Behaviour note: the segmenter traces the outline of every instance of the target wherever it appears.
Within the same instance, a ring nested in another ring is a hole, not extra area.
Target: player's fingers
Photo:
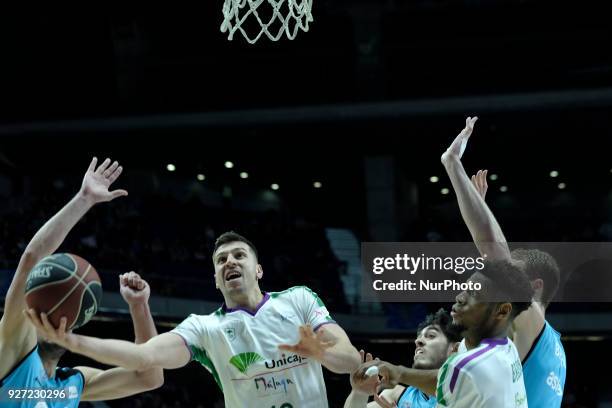
[[[123,171],[123,167],[122,166],[118,166],[108,177],[108,179],[111,185],[116,179],[117,179],[122,172]]]
[[[277,347],[281,350],[289,351],[294,352],[298,351],[297,350],[297,346],[285,344],[282,344]]]
[[[97,162],[97,158],[94,156],[92,159],[88,168],[88,171],[95,171],[95,169]]]
[[[129,193],[125,190],[121,189],[119,190],[115,190],[111,192],[110,191],[111,196],[111,200],[122,196],[127,196],[128,194]]]
[[[366,362],[372,361],[373,359],[373,357],[371,353],[367,353],[366,356]]]
[[[360,355],[361,359],[362,364],[364,361],[368,361],[366,360],[364,360],[365,352],[362,348],[361,350],[359,350]]]
[[[60,321],[60,325],[58,331],[61,338],[63,338],[66,332],[67,326],[67,318],[65,317],[61,317]]]
[[[100,165],[96,171],[96,173],[101,175],[107,168],[111,162],[112,161],[108,158],[107,157],[101,165]]]
[[[44,328],[49,331],[51,332],[55,332],[57,330],[56,329],[51,323],[48,318],[47,314],[43,312],[43,313],[40,314],[40,317]]]
[[[117,161],[115,161],[103,172],[103,176],[107,178],[109,178],[112,173],[116,170],[119,164]]]

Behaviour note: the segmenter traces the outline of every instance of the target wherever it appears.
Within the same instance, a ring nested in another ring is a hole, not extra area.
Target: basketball
[[[96,314],[101,300],[102,290],[100,278],[94,267],[82,258],[76,255],[65,253],[59,253],[43,258],[30,272],[26,284],[26,301],[29,308],[33,308],[39,313],[46,312],[49,320],[55,327],[59,327],[61,317],[65,316],[67,320],[67,329],[75,329],[84,325]]]

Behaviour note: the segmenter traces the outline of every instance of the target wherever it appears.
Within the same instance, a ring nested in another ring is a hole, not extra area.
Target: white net
[[[228,40],[232,40],[236,31],[240,31],[247,41],[252,44],[258,41],[261,36],[265,34],[271,41],[278,41],[285,34],[289,40],[293,40],[300,29],[307,33],[309,27],[309,23],[313,21],[312,12],[312,0],[224,0],[223,11],[224,20],[221,26],[221,32],[228,32]],[[251,34],[244,26],[250,21],[251,26],[257,27],[253,20],[259,24],[259,28],[255,28]],[[268,10],[257,9],[265,3],[272,9]]]

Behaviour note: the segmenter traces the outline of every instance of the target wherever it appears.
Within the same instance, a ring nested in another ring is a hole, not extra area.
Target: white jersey
[[[468,351],[465,346],[465,339],[459,345],[459,352],[449,357],[439,371],[438,377],[437,394],[438,407],[469,408],[528,408],[521,363],[518,352],[513,342],[509,338],[503,339],[484,339],[478,347]]]
[[[230,309],[223,306],[212,314],[204,316],[191,315],[172,331],[183,338],[192,354],[192,360],[197,360],[211,373],[224,394],[225,406],[229,408],[259,407],[264,408],[327,408],[328,404],[321,364],[316,361],[277,349],[280,344],[296,344],[299,340],[299,325],[310,324],[314,330],[327,323],[334,323],[325,306],[316,294],[307,287],[299,286],[280,292],[266,293],[254,312],[244,309]]]

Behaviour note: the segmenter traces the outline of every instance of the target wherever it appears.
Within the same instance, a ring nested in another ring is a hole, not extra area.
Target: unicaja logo
[[[307,358],[297,355],[293,355],[287,356],[283,354],[281,359],[275,360],[270,360],[265,362],[266,368],[271,369],[287,365],[296,363],[300,363]]]
[[[246,374],[250,366],[260,361],[265,360],[260,355],[254,352],[247,352],[245,353],[241,353],[232,357],[229,361],[232,365],[238,369],[242,374]]]

